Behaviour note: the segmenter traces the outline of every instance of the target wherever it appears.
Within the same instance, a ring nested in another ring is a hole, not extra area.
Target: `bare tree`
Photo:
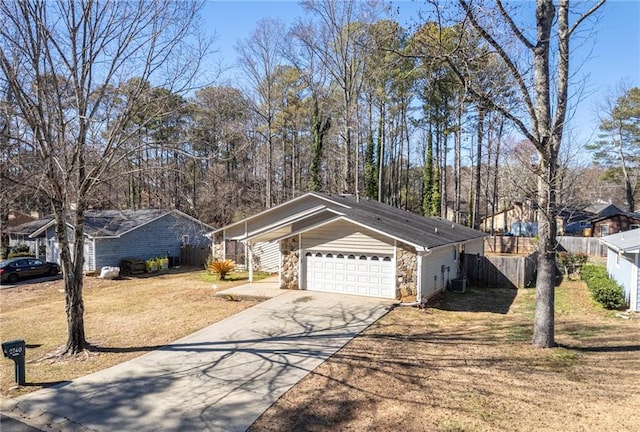
[[[125,129],[134,117],[138,117],[136,124],[143,127],[159,113],[141,111],[138,101],[145,92],[144,83],[149,82],[169,90],[167,94],[182,93],[193,82],[206,44],[199,38],[194,25],[201,7],[201,3],[169,1],[103,2],[87,1],[2,0],[0,4],[0,67],[2,84],[11,89],[17,116],[21,119],[28,133],[22,137],[12,136],[13,145],[23,145],[39,160],[41,169],[33,174],[31,181],[39,183],[49,197],[55,220],[65,285],[68,338],[62,353],[77,353],[87,347],[84,328],[83,273],[84,211],[93,190],[125,154],[120,151],[125,143],[136,130]],[[137,76],[139,85],[132,85],[125,96],[111,98],[111,89]]]
[[[273,201],[274,163],[274,147],[276,114],[281,108],[281,101],[277,94],[276,81],[278,77],[278,71],[285,61],[283,55],[285,28],[281,21],[270,19],[261,20],[252,34],[238,46],[240,62],[249,80],[254,97],[254,103],[253,108],[261,123],[256,131],[261,138],[265,145],[266,174],[265,183],[265,208],[271,207]]]
[[[485,1],[458,0],[465,14],[464,19],[496,54],[504,64],[517,86],[518,95],[522,102],[521,107],[511,107],[498,103],[486,93],[474,88],[472,79],[468,87],[475,97],[484,102],[488,108],[499,112],[511,121],[522,135],[526,137],[535,147],[539,156],[536,170],[538,186],[537,196],[539,229],[539,245],[536,305],[534,322],[533,345],[540,347],[554,347],[554,298],[556,270],[555,259],[557,246],[555,213],[558,182],[558,156],[567,117],[570,82],[570,42],[576,33],[576,29],[606,1],[601,0],[582,11],[570,7],[570,0],[559,0],[556,8],[553,0],[536,0],[535,11],[535,31],[530,31],[525,24],[518,24],[515,13],[510,13],[501,0],[495,0],[495,7],[488,7]],[[465,75],[460,73],[461,79],[469,81]],[[519,43],[518,47],[511,46],[513,41]],[[570,23],[571,15],[577,17]]]
[[[333,79],[334,83],[340,90],[342,98],[342,109],[341,118],[343,149],[342,187],[345,193],[355,191],[355,186],[357,173],[354,169],[354,158],[353,130],[358,126],[355,117],[360,91],[362,87],[364,64],[363,48],[366,42],[368,25],[371,20],[362,13],[376,13],[377,4],[367,3],[361,9],[358,2],[354,0],[338,2],[330,0],[306,0],[301,3],[305,9],[316,17],[319,23],[315,28],[308,26],[309,31],[300,35],[301,41],[316,53]]]

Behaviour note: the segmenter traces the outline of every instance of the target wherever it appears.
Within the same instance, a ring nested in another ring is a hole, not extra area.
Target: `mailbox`
[[[15,382],[20,385],[25,385],[26,382],[25,377],[25,360],[26,346],[25,341],[21,339],[4,342],[2,344],[2,350],[5,357],[14,361],[15,371]]]

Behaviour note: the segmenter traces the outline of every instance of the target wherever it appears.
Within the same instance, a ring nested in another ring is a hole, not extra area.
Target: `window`
[[[609,226],[607,225],[601,225],[600,228],[600,237],[609,235]]]
[[[183,235],[181,241],[183,246],[188,245],[189,243],[189,235]]]
[[[640,224],[632,224],[630,227],[630,229],[638,229],[640,228]]]

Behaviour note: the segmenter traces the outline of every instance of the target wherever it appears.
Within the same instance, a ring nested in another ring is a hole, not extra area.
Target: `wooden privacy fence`
[[[536,252],[537,246],[535,239],[530,237],[504,236],[495,236],[491,237],[485,237],[485,253],[492,254],[530,254]],[[607,247],[599,243],[599,238],[591,237],[582,237],[558,236],[557,240],[559,244],[559,251],[566,251],[574,253],[581,252],[585,253],[590,256],[594,256],[605,257],[607,253]]]
[[[522,288],[535,286],[537,252],[526,256],[522,255],[517,256],[493,255],[465,255],[464,260],[467,278],[475,284],[483,286],[514,288]]]
[[[186,266],[192,266],[204,268],[208,258],[211,253],[211,249],[207,246],[189,245],[185,245],[181,247],[180,264]]]
[[[590,256],[607,257],[607,247],[601,244],[600,243],[599,238],[591,237],[581,237],[559,236],[557,239],[560,245],[560,251],[567,251],[572,253],[583,252]]]
[[[485,253],[492,253],[499,254],[503,253],[516,254],[530,254],[536,251],[537,247],[533,238],[529,237],[509,236],[494,236],[492,237],[485,237]]]

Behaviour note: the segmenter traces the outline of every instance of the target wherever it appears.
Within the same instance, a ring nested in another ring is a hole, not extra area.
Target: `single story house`
[[[105,266],[119,266],[122,259],[127,258],[145,259],[156,256],[180,257],[181,247],[185,245],[194,245],[209,246],[210,240],[204,235],[214,228],[178,210],[144,209],[146,210],[89,210],[85,211],[84,272],[96,271]],[[46,246],[45,260],[60,263],[60,251],[55,232],[55,219],[48,217],[36,222],[37,229],[32,230],[26,237]],[[73,231],[69,230],[70,237]]]
[[[624,287],[625,296],[630,310],[640,313],[640,229],[626,231],[604,237],[600,239],[601,243],[607,246],[607,269],[611,278],[615,280]]]
[[[211,232],[213,259],[231,259],[227,251],[233,242],[241,242],[245,248],[251,281],[255,270],[278,271],[281,288],[309,290],[377,297],[404,299],[410,297],[418,301],[430,297],[446,288],[451,281],[464,275],[463,257],[470,254],[475,256],[484,254],[484,233],[437,217],[424,217],[374,201],[348,196],[312,192],[302,195],[287,202]]]
[[[5,251],[4,247],[9,246],[16,246],[11,244],[10,232],[22,224],[36,220],[38,216],[31,215],[15,210],[9,209],[6,214],[4,220],[0,220],[0,252],[9,254],[9,250]]]
[[[480,223],[480,229],[486,232],[491,232],[492,230],[497,233],[504,233],[509,232],[515,235],[525,235],[529,236],[534,234],[534,226],[537,231],[537,205],[529,201],[523,202],[517,201],[507,208],[503,210],[499,211],[492,215],[481,218]]]
[[[559,211],[556,218],[557,226],[557,234],[561,236],[566,235],[573,235],[584,236],[585,230],[591,228],[590,218],[596,215],[591,212],[576,208],[566,207]]]
[[[529,237],[537,234],[538,226],[538,205],[529,201],[523,202],[515,202],[508,208],[481,219],[480,228],[486,232],[491,232],[491,228],[494,227],[494,232],[502,234],[507,232],[517,236],[525,236]],[[557,206],[556,217],[557,235],[576,234],[582,234],[585,228],[591,228],[591,223],[589,220],[594,214],[584,210],[568,206]]]
[[[8,230],[9,240],[9,247],[12,248],[21,245],[25,245],[34,256],[41,259],[45,259],[46,255],[44,251],[47,242],[41,237],[31,237],[33,233],[52,221],[53,217],[44,217],[44,218],[27,221],[15,226],[11,226]]]
[[[602,237],[628,230],[640,228],[640,214],[622,210],[615,205],[611,204],[603,209],[595,216],[590,219],[592,226],[591,233],[593,237]]]

